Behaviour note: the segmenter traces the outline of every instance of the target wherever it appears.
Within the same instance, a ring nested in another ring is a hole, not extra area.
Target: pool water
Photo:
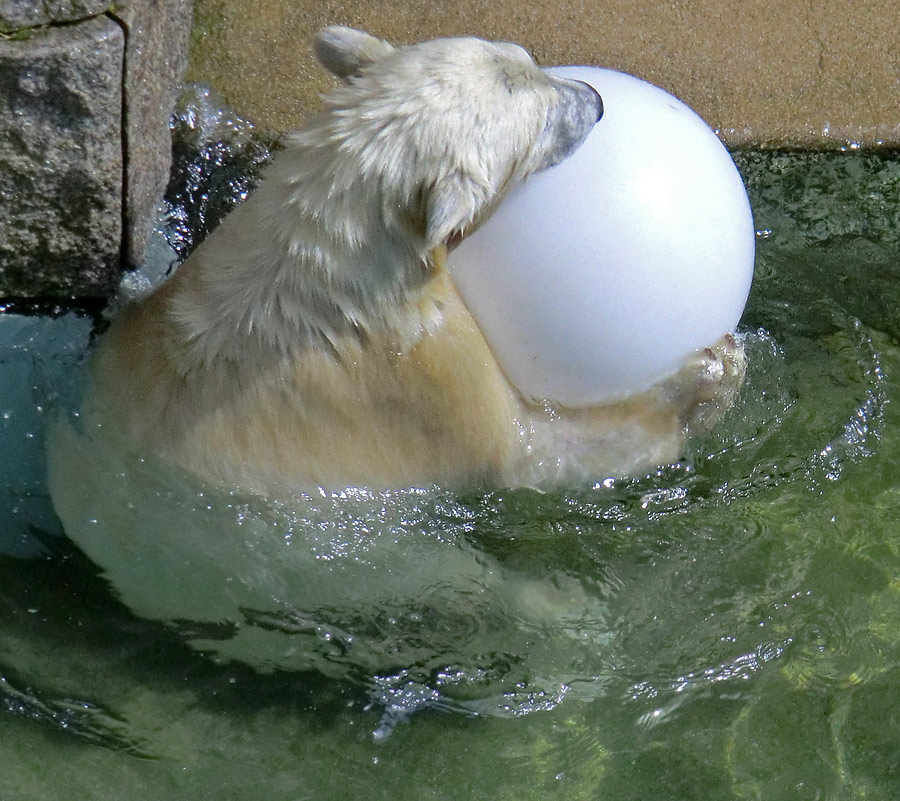
[[[526,799],[792,799],[900,799],[900,393],[900,157],[851,149],[839,154],[735,153],[748,185],[759,235],[756,280],[742,324],[750,357],[749,377],[736,409],[678,463],[636,480],[604,479],[557,496],[520,490],[459,497],[435,489],[308,498],[291,509],[179,484],[175,478],[124,463],[94,492],[116,500],[128,525],[151,533],[130,551],[108,533],[90,561],[63,533],[46,496],[45,432],[78,395],[82,357],[103,317],[72,310],[33,316],[11,306],[0,322],[0,799]],[[194,154],[193,200],[247,190],[209,150]],[[185,249],[198,225],[176,185],[167,231]],[[139,475],[143,492],[128,497],[116,480]],[[86,481],[92,455],[84,453],[84,470],[70,464],[71,481]]]

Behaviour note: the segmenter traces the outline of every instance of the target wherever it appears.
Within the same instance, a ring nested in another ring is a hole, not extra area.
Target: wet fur
[[[399,48],[347,28],[327,28],[316,38],[316,55],[344,83],[327,97],[325,111],[288,139],[257,189],[155,294],[119,316],[91,360],[92,387],[85,418],[140,451],[154,453],[218,485],[243,487],[270,496],[318,487],[500,484],[546,486],[593,476],[629,473],[678,458],[687,428],[707,410],[727,407],[742,374],[742,353],[730,338],[691,359],[678,375],[643,395],[610,406],[576,411],[529,404],[510,386],[445,270],[446,250],[486,217],[513,183],[567,156],[589,132],[599,110],[584,85],[549,77],[516,45],[469,39],[445,39]]]

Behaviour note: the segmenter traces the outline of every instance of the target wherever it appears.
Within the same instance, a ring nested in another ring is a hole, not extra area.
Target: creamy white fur
[[[467,38],[438,40],[397,48],[360,32],[333,26],[317,36],[316,55],[344,83],[325,98],[325,111],[287,139],[258,188],[154,295],[120,317],[105,336],[92,362],[94,390],[86,405],[88,420],[139,451],[156,454],[213,482],[273,495],[319,486],[406,486],[435,482],[453,486],[482,482],[541,485],[638,470],[677,458],[690,423],[729,403],[742,373],[742,353],[730,338],[691,360],[675,378],[627,402],[595,409],[568,410],[527,405],[508,383],[444,269],[445,250],[487,216],[512,184],[565,157],[584,139],[598,117],[597,95],[585,85],[548,76],[516,45]]]

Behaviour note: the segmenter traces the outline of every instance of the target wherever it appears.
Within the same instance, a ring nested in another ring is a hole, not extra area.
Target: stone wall
[[[154,213],[167,181],[171,154],[169,119],[185,65],[192,0],[129,0],[112,5],[102,0],[0,0],[0,297],[105,297],[116,285],[121,268],[141,261]]]
[[[364,0],[348,5],[341,0],[197,0],[188,79],[211,83],[241,113],[277,131],[297,126],[332,82],[312,62],[308,38],[322,25],[336,22],[361,27],[398,43],[461,33],[517,41],[533,51],[541,63],[588,63],[623,69],[662,86],[690,103],[731,145],[838,147],[848,143],[900,145],[900,5],[896,0],[861,0],[851,5],[833,0],[812,4],[798,0],[582,0],[561,4],[544,0]],[[184,63],[193,0],[47,0],[0,0],[0,297],[104,296],[115,286],[121,267],[140,263],[153,212],[169,172],[168,118]]]

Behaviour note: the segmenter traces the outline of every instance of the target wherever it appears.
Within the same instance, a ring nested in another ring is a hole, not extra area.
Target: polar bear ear
[[[328,26],[317,33],[313,41],[313,47],[316,57],[323,67],[337,77],[346,80],[359,74],[362,69],[387,55],[395,49],[391,44],[362,31],[343,26]]]
[[[425,237],[428,250],[440,245],[446,244],[453,238],[463,235],[475,221],[483,205],[481,199],[484,193],[473,179],[462,173],[454,173],[445,177],[432,187],[427,197],[425,213]]]

